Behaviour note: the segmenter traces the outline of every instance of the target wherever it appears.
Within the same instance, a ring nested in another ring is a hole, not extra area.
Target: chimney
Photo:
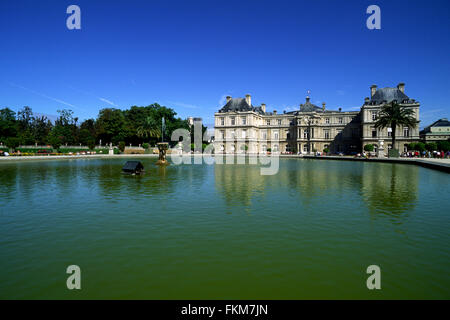
[[[368,104],[370,100],[369,97],[365,97],[364,102],[366,104]]]
[[[342,108],[340,106],[338,110],[339,110],[340,113],[342,110]]]
[[[309,102],[310,101],[310,97],[308,95],[306,98],[306,102]]]
[[[373,85],[370,87],[371,91],[371,97],[370,95],[371,99],[375,93],[377,89],[377,85]]]
[[[397,89],[401,91],[403,93],[404,93],[405,85],[404,83],[400,83],[397,85]]]
[[[265,112],[266,112],[266,104],[264,103],[262,103],[261,106],[262,111]]]
[[[248,105],[251,106],[251,95],[250,94],[246,94],[246,95],[245,99]]]
[[[227,104],[232,98],[231,96],[227,96],[226,99]]]
[[[322,104],[322,111],[325,111],[325,105],[326,105],[324,101]]]
[[[273,110],[273,114],[277,115],[275,114],[277,114],[277,110]]]

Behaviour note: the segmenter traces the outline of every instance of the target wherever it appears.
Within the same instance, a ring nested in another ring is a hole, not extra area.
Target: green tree
[[[155,138],[158,139],[161,137],[161,126],[158,126],[158,125],[155,119],[150,116],[149,116],[147,117],[146,117],[143,123],[137,129],[137,134],[140,138],[149,139]]]
[[[9,148],[14,150],[15,149],[20,145],[20,139],[17,137],[7,137],[5,141],[5,145]]]
[[[12,110],[8,108],[4,108],[0,110],[0,138],[3,142],[6,138],[11,137],[16,137],[18,132],[18,124],[16,120],[16,113]]]
[[[59,150],[60,147],[63,143],[64,137],[58,134],[57,129],[56,131],[54,127],[53,129],[48,136],[48,141],[53,148],[54,149]]]
[[[372,152],[374,149],[374,145],[372,144],[368,144],[364,146],[364,150],[368,152]]]
[[[53,126],[51,122],[47,117],[43,116],[39,117],[33,117],[32,124],[32,135],[35,142],[41,145],[42,144],[46,144],[48,141],[48,136]]]
[[[437,144],[434,142],[429,142],[431,143],[427,143],[425,146],[426,150],[430,151],[434,151],[438,149]]]
[[[125,147],[125,143],[124,141],[120,141],[118,145],[120,151],[123,152],[124,152]]]
[[[125,125],[125,118],[123,113],[121,110],[112,108],[106,108],[101,110],[100,111],[96,123],[97,138],[102,140],[105,144],[111,142],[114,144],[116,144],[124,140],[127,136],[127,131]]]
[[[450,141],[439,141],[438,143],[437,141],[437,146],[438,150],[441,150],[445,152],[450,151]]]
[[[395,149],[396,136],[396,132],[397,126],[405,126],[411,129],[417,127],[417,121],[414,116],[414,110],[404,107],[400,105],[394,101],[393,102],[383,105],[379,114],[379,117],[375,124],[375,128],[381,128],[392,127],[392,148]]]
[[[86,144],[90,150],[94,150],[95,146],[95,141],[92,137],[92,139],[89,139]]]

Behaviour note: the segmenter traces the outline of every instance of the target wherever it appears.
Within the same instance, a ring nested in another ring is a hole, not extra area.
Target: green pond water
[[[0,163],[0,299],[101,299],[105,298],[130,299],[370,299],[450,298],[450,174],[410,165],[360,162],[281,159],[278,175],[262,176],[258,165],[174,165],[164,168],[155,167],[155,158],[142,158],[147,173],[142,176],[123,175],[120,170],[126,159],[108,159],[64,160]],[[66,268],[73,263],[81,268],[81,290],[68,290]],[[378,265],[381,269],[381,290],[367,290],[368,265]]]

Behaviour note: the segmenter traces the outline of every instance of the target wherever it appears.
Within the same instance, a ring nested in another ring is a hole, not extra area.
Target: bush
[[[91,139],[87,142],[89,143],[87,144],[89,149],[92,150],[94,150],[95,146],[95,140]]]
[[[9,148],[13,149],[17,148],[20,144],[20,139],[16,137],[10,137],[5,140],[5,145]]]
[[[144,149],[148,149],[149,147],[149,143],[143,143],[142,146]]]
[[[431,143],[427,143],[425,146],[426,150],[430,151],[434,151],[437,150],[437,144],[433,142],[429,142]]]
[[[437,142],[437,144],[438,150],[443,151],[445,152],[450,151],[450,142],[448,141],[441,141]]]
[[[323,151],[324,153],[328,154],[329,152],[329,148],[324,148]]]
[[[364,151],[371,152],[374,150],[374,145],[370,144],[368,144],[364,146]]]
[[[408,152],[409,151],[417,151],[422,152],[426,150],[425,145],[425,144],[421,142],[415,143],[414,142],[407,145]]]
[[[125,147],[125,143],[124,141],[120,141],[118,145],[120,151],[123,152],[124,152]]]

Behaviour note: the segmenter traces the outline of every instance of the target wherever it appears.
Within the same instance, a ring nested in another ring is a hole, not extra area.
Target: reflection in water
[[[155,159],[141,159],[147,172],[141,176],[128,176],[120,172],[125,159],[42,161],[0,164],[0,212],[1,282],[0,298],[71,298],[69,290],[60,290],[65,280],[63,268],[74,261],[87,267],[91,276],[85,279],[88,290],[80,292],[80,298],[195,299],[234,297],[245,299],[254,298],[308,299],[315,298],[374,298],[360,283],[361,266],[375,262],[390,271],[386,279],[391,285],[391,290],[383,291],[381,298],[448,298],[450,285],[445,273],[449,268],[449,236],[450,220],[448,214],[450,177],[443,173],[413,166],[358,162],[281,159],[279,173],[273,176],[261,176],[259,165],[186,165],[159,167],[154,165]]]
[[[371,214],[375,218],[380,215],[386,215],[390,217],[394,223],[401,224],[404,217],[409,216],[409,212],[416,206],[417,198],[417,193],[419,177],[419,167],[415,166],[394,164],[379,164],[377,167],[366,165],[363,166],[362,185],[362,191],[363,199],[367,204]]]
[[[366,203],[373,215],[383,214],[395,218],[397,224],[403,218],[402,214],[413,209],[416,205],[419,167],[414,166],[358,162],[354,163],[335,161],[292,160],[280,162],[280,170],[275,176],[264,176],[260,174],[259,165],[215,165],[214,169],[216,189],[224,198],[228,206],[250,206],[255,196],[270,194],[281,199],[287,195],[300,203],[302,207],[312,207],[317,205],[317,200],[329,199],[331,207],[339,203],[351,210],[356,207],[356,203],[347,203],[354,197]]]
[[[252,197],[256,194],[264,193],[264,183],[267,177],[260,175],[260,166],[245,164],[247,165],[238,165],[216,164],[214,166],[215,182],[215,186],[219,194],[222,194],[228,206],[232,206],[237,205],[250,206]]]

